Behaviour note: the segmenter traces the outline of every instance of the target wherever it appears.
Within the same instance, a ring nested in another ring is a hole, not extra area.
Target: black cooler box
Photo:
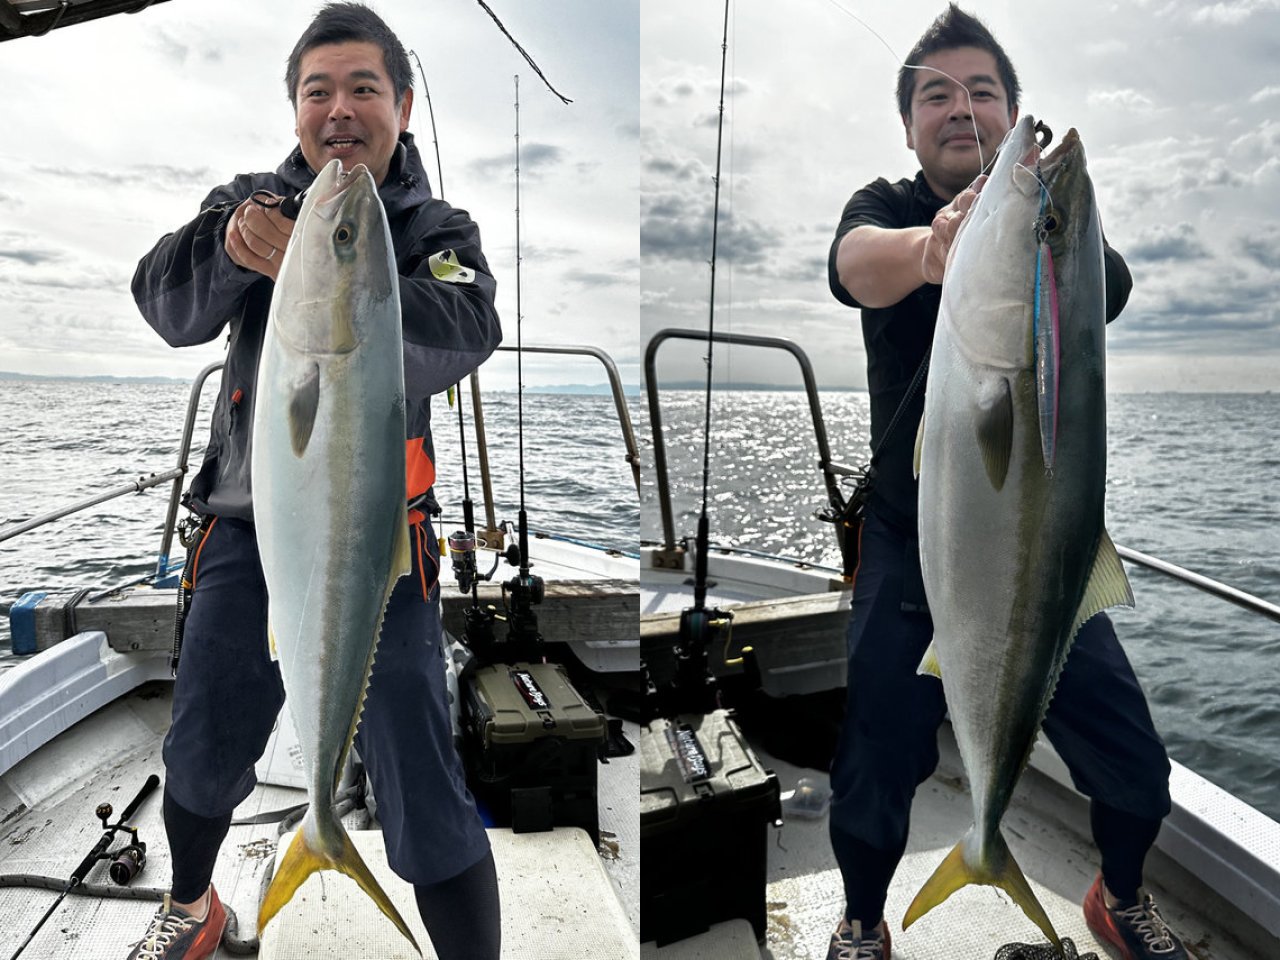
[[[607,731],[605,717],[584,701],[559,664],[491,664],[477,669],[471,676],[465,692],[468,781],[475,796],[485,805],[499,825],[510,825],[515,832],[545,831],[555,826],[579,826],[598,843],[597,764]]]
[[[654,721],[641,731],[641,941],[656,940],[659,946],[705,931],[710,925],[737,917],[750,921],[758,940],[764,940],[767,832],[780,818],[779,785],[773,772],[764,769],[727,710],[717,710],[705,716],[687,715]]]

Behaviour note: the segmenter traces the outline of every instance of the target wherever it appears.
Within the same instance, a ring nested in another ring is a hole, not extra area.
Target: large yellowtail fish
[[[336,159],[322,170],[307,193],[276,282],[257,380],[251,461],[254,516],[269,601],[268,625],[304,761],[310,806],[265,895],[257,921],[261,931],[311,873],[330,868],[351,876],[417,948],[406,923],[361,858],[333,811],[333,796],[358,723],[385,609],[394,584],[411,568],[405,493],[405,435],[401,313],[391,239],[373,178],[362,164],[346,174]]]
[[[1106,449],[1104,378],[1105,297],[1102,235],[1082,146],[1075,130],[1041,163],[1031,117],[1024,117],[1007,136],[993,171],[960,229],[945,274],[917,455],[921,563],[935,635],[920,671],[939,674],[972,794],[974,825],[919,891],[904,919],[904,928],[968,883],[1003,888],[1056,945],[1058,937],[1001,834],[1000,822],[1028,758],[1077,630],[1089,617],[1110,606],[1134,602],[1118,555],[1103,526]]]

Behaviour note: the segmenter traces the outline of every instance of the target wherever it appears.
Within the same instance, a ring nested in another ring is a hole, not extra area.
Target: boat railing
[[[170,559],[184,479],[189,472],[189,457],[203,389],[210,376],[222,369],[224,361],[216,361],[201,370],[191,385],[176,464],[173,468],[91,496],[40,516],[0,529],[0,543],[63,518],[128,494],[137,494],[166,483],[172,483],[155,571],[143,580],[160,580],[170,573]],[[525,352],[591,356],[599,360],[606,369],[626,448],[626,460],[630,465],[638,494],[640,486],[640,458],[620,376],[615,363],[606,352],[596,347],[581,345],[531,346],[523,346]],[[484,503],[490,528],[495,528],[493,501],[484,435],[482,406],[477,376],[472,375],[472,396],[484,489]],[[512,350],[516,348],[503,346],[499,350]]]
[[[706,330],[670,328],[656,333],[646,347],[644,366],[645,385],[653,434],[655,479],[662,517],[663,542],[653,561],[655,566],[683,568],[683,552],[677,551],[656,372],[656,355],[658,347],[668,339],[709,340]],[[800,366],[819,450],[819,466],[833,506],[841,502],[837,477],[856,474],[854,468],[832,461],[812,364],[802,348],[791,339],[719,332],[712,337],[716,342],[781,349],[792,354]],[[1198,573],[1130,548],[1117,545],[1117,552],[1126,560],[1280,623],[1280,606]]]
[[[523,345],[520,349],[528,353],[534,353],[593,357],[600,361],[606,370],[626,450],[626,460],[630,466],[638,497],[640,492],[640,459],[635,435],[620,376],[615,363],[609,354],[600,348],[584,345]],[[475,436],[481,479],[486,529],[476,532],[479,539],[489,549],[502,550],[504,543],[504,534],[496,521],[491,475],[485,431],[478,369],[470,374],[470,382]],[[499,352],[517,352],[516,346],[503,345],[498,347]]]
[[[71,515],[128,494],[137,494],[166,483],[172,484],[166,521],[162,536],[162,543],[154,575],[143,579],[164,578],[169,572],[169,556],[183,481],[189,470],[189,455],[202,389],[209,376],[222,368],[223,362],[219,361],[209,365],[200,372],[192,385],[189,396],[182,439],[175,468],[91,496],[38,517],[0,529],[0,543]]]
[[[590,356],[600,361],[605,368],[621,429],[626,450],[626,461],[630,466],[638,496],[640,492],[640,459],[636,439],[619,372],[615,363],[609,354],[600,348],[584,345],[523,345],[520,349],[528,353]],[[502,345],[497,349],[506,352],[516,352],[516,346]]]
[[[683,569],[683,553],[677,550],[656,371],[656,356],[659,345],[670,339],[708,340],[707,331],[669,327],[652,336],[646,348],[644,366],[647,399],[653,437],[655,478],[660,507],[663,533],[662,556],[665,565]],[[819,454],[818,466],[822,473],[829,500],[833,506],[843,506],[844,499],[839,487],[839,477],[856,475],[856,469],[832,459],[812,364],[803,349],[791,339],[724,332],[718,332],[711,337],[715,342],[782,350],[791,354],[799,365],[812,420]]]

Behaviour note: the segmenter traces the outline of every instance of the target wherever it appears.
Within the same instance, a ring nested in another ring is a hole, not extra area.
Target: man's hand
[[[282,258],[295,224],[275,207],[266,207],[247,198],[234,212],[228,224],[224,244],[227,253],[233,263],[276,280]]]
[[[926,283],[942,284],[948,254],[960,227],[987,179],[987,175],[980,175],[971,186],[962,191],[948,204],[939,210],[932,222],[930,235],[926,240],[922,261],[922,272]]]

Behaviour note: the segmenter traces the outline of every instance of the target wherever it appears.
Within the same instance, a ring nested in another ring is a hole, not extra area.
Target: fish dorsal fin
[[[1076,618],[1076,629],[1097,613],[1114,606],[1134,606],[1134,597],[1120,558],[1108,533],[1103,528],[1086,591]]]
[[[312,362],[292,386],[287,415],[292,448],[295,455],[300,458],[307,448],[314,426],[318,407],[320,379],[318,363]]]
[[[942,679],[941,667],[938,659],[936,638],[928,647],[917,670],[917,675],[927,675]]]
[[[1013,439],[1013,405],[1010,387],[1006,378],[1000,376],[993,384],[985,389],[979,398],[976,425],[977,439],[987,474],[995,490],[1001,490],[1006,479],[1010,462]]]
[[[913,459],[913,466],[914,476],[917,480],[920,475],[924,439],[925,419],[924,412],[922,414],[915,441]]]

